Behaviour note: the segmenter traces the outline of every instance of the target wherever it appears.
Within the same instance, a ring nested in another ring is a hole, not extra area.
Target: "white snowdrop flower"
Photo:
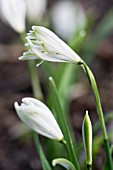
[[[48,29],[44,27],[38,26],[32,26],[32,31],[29,32],[26,38],[27,40],[27,44],[25,45],[29,46],[29,51],[22,54],[24,55],[19,58],[20,60],[24,60],[35,59],[45,60],[53,62],[63,62],[74,63],[78,63],[82,60],[81,59],[71,48],[56,35],[51,31]]]
[[[72,35],[73,33],[78,31],[84,28],[87,18],[86,20],[86,16],[85,11],[81,3],[77,1],[66,0],[62,0],[57,2],[52,6],[50,14],[52,22],[52,24],[56,33],[61,37],[64,39],[69,39]]]
[[[13,29],[19,33],[21,33],[25,31],[25,26],[26,10],[26,6],[24,1],[22,0],[0,0],[0,13],[1,17],[4,22],[9,24]]]
[[[22,104],[19,106],[17,102],[14,103],[15,108],[18,115],[23,122],[29,127],[36,132],[42,135],[47,137],[58,141],[62,141],[64,137],[52,113],[47,106],[40,101],[36,99],[28,97],[22,99]]]
[[[42,18],[46,9],[47,0],[24,0],[26,1],[27,9],[27,17],[29,22],[34,24],[39,22]]]

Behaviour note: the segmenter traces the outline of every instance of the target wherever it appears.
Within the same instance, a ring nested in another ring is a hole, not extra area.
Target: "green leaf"
[[[38,73],[36,69],[36,61],[34,60],[28,60],[28,64],[29,72],[31,80],[32,87],[33,93],[35,97],[36,98],[40,100],[43,100],[43,97],[41,89],[39,80],[38,75]]]
[[[62,158],[56,158],[58,159],[54,159],[52,162],[52,165],[55,166],[57,165],[55,164],[58,164],[64,167],[68,170],[76,170],[74,166],[69,160]]]
[[[72,64],[67,64],[66,63],[65,68],[63,72],[62,77],[59,82],[58,86],[58,90],[59,94],[60,95],[62,100],[61,99],[62,103],[61,102],[63,109],[63,110],[67,112],[67,111],[69,107],[69,93],[71,85],[75,83],[75,79],[76,79],[78,75],[75,73],[78,71],[78,67],[76,65]]]
[[[77,170],[79,170],[79,167],[76,156],[74,149],[72,140],[67,124],[65,115],[62,109],[61,103],[57,89],[54,81],[52,77],[49,78],[50,83],[51,95],[52,99],[52,103],[55,115],[55,116],[60,127],[64,135],[64,139],[65,139],[67,143],[66,146],[67,148],[70,161],[74,164]]]
[[[81,55],[82,56],[84,57],[85,61],[89,61],[90,58],[92,58],[90,57],[94,55],[100,43],[107,38],[108,35],[112,32],[113,28],[113,12],[112,10],[108,12],[99,24],[96,29],[94,33],[90,36],[89,35],[84,45]]]
[[[105,113],[104,118],[105,118],[105,122],[107,122],[111,120],[113,120],[113,112],[112,111],[110,112]],[[97,121],[96,121],[93,127],[93,133],[94,135],[97,131],[98,133],[99,127],[100,129],[100,124],[99,120]]]
[[[73,34],[73,38],[71,38],[71,40],[69,42],[70,47],[75,51],[78,53],[82,47],[83,43],[86,38],[86,34],[87,36],[86,31],[84,28],[83,30],[81,30],[74,35]]]
[[[52,169],[49,164],[45,156],[39,141],[38,134],[34,132],[33,133],[34,140],[36,147],[37,151],[39,155],[41,162],[41,163],[43,170],[52,170]]]

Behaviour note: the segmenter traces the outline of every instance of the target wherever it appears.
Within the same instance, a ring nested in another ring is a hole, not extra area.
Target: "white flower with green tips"
[[[24,98],[23,97],[21,105],[19,106],[17,102],[14,103],[15,108],[18,115],[23,122],[29,127],[36,132],[42,135],[55,140],[59,141],[63,141],[64,138],[62,133],[52,113],[47,106],[40,101],[36,99],[28,97]]]
[[[22,54],[24,55],[19,58],[21,60],[38,59],[44,61],[42,60],[46,60],[52,62],[63,62],[74,63],[78,63],[82,60],[81,59],[71,48],[56,35],[51,31],[48,29],[44,27],[38,26],[32,26],[32,30],[28,33],[26,38],[27,40],[27,44],[25,44],[29,47],[29,51]]]

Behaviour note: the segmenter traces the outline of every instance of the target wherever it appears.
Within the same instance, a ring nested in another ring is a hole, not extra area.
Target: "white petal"
[[[45,136],[59,141],[63,139],[63,135],[53,115],[47,106],[45,105],[41,102],[33,98],[26,97],[28,98],[23,98],[22,101],[23,103],[19,106],[17,102],[15,102],[15,108],[20,119],[32,129],[38,133]]]
[[[51,55],[47,53],[47,54],[41,52],[34,48],[32,49],[35,54],[41,59],[46,60],[52,62],[68,62],[70,61],[66,60],[65,56],[61,56],[60,54],[58,59],[58,55]]]
[[[73,62],[71,63],[76,63],[80,61],[80,57],[65,43],[56,35],[51,31],[48,29],[44,27],[38,26],[33,26],[32,28],[35,32],[36,30],[36,34],[39,39],[43,41],[42,42],[45,44],[46,48],[48,47],[49,49],[49,46],[54,47],[52,48],[56,50],[56,54],[57,52],[60,53],[62,55],[64,55],[68,57],[68,61]]]
[[[1,12],[1,16],[4,22],[6,22],[10,25],[11,25],[14,30],[20,33],[24,31],[25,31],[25,23],[26,9],[25,2],[22,0],[1,0],[1,6],[0,8]]]
[[[39,59],[35,56],[31,55],[24,55],[24,53],[22,57],[21,55],[19,58],[19,60],[26,60]]]

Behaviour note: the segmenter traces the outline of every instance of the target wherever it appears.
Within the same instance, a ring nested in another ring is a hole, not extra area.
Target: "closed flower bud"
[[[27,97],[22,99],[22,105],[21,103],[20,107],[16,101],[14,105],[16,110],[16,111],[21,120],[33,130],[38,133],[49,138],[60,141],[63,141],[63,135],[52,113],[49,109],[48,107],[38,100],[31,98]]]
[[[86,111],[86,114],[84,119],[82,128],[83,140],[84,145],[86,153],[87,165],[90,165],[91,167],[92,163],[92,126],[88,113],[88,111]]]
[[[29,32],[26,38],[27,40],[27,44],[26,44],[29,48],[29,52],[25,53],[22,54],[24,55],[19,58],[21,60],[38,59],[45,60],[53,62],[65,62],[74,63],[78,63],[82,60],[81,59],[71,48],[56,35],[51,31],[48,29],[44,27],[38,26],[32,26],[32,31]]]
[[[19,33],[21,33],[25,31],[25,24],[26,10],[26,6],[24,1],[22,0],[1,0],[0,3],[1,3],[0,6],[0,13],[2,20],[10,25],[13,29]]]

